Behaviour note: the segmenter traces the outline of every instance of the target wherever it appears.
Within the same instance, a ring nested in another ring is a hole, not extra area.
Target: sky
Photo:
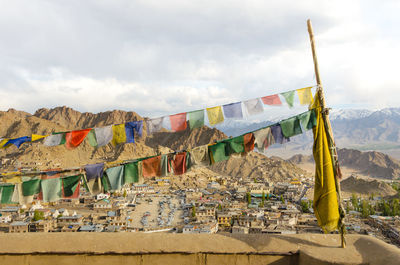
[[[207,0],[199,1],[157,0],[92,0],[46,1],[0,0],[0,110],[16,109],[34,113],[36,109],[67,106],[83,112],[99,112],[117,109],[133,111],[145,116],[154,117],[204,108],[292,90],[316,84],[306,20],[310,18],[313,24],[322,83],[325,91],[327,104],[333,108],[374,108],[399,107],[400,97],[398,91],[400,80],[397,73],[400,56],[398,49],[400,42],[400,1],[389,0],[369,1],[281,0],[277,1],[263,0],[233,1]]]

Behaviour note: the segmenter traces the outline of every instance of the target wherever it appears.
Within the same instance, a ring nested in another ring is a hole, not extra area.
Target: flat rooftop
[[[105,264],[248,264],[312,264],[400,264],[400,249],[370,236],[354,235],[347,235],[347,248],[340,248],[340,235],[307,234],[287,235],[269,235],[257,234],[239,235],[178,234],[156,233],[151,234],[139,233],[82,233],[48,233],[0,234],[0,264]]]

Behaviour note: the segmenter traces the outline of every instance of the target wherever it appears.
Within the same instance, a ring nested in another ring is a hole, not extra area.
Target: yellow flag
[[[304,87],[306,88],[297,89],[297,92],[299,99],[301,105],[308,105],[312,103],[312,93],[311,88],[313,87]]]
[[[112,144],[115,146],[119,144],[127,142],[126,141],[126,135],[125,128],[125,124],[122,124],[118,125],[114,125],[112,126],[113,134]]]
[[[4,148],[9,147],[5,144],[10,140],[7,138],[3,139],[1,139],[0,142],[0,148]]]
[[[39,140],[46,137],[48,135],[40,135],[32,134],[31,139],[32,142]]]
[[[3,174],[3,181],[6,183],[22,183],[22,178],[19,174],[21,173],[19,172],[11,172]]]
[[[313,208],[320,227],[327,233],[337,229],[339,222],[339,213],[338,200],[336,191],[334,171],[330,150],[329,148],[326,130],[321,112],[321,108],[319,98],[320,97],[316,96],[312,108],[316,108],[317,124],[313,129],[314,139],[313,150],[313,154],[316,166],[315,176],[314,197]]]
[[[224,121],[224,117],[223,115],[221,106],[217,106],[217,107],[208,108],[206,109],[207,111],[208,119],[211,126],[215,125],[216,124],[220,123]]]

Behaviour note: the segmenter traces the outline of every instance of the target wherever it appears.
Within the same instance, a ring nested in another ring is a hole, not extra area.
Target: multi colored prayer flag
[[[204,126],[204,110],[200,110],[196,111],[188,112],[187,114],[189,122],[189,125],[191,130],[195,128],[199,128],[203,126]]]
[[[66,143],[65,143],[67,148],[69,149],[73,149],[79,146],[83,141],[87,135],[91,130],[92,129],[85,129],[81,130],[78,130],[66,133],[65,137]]]
[[[278,94],[273,95],[267,96],[261,98],[262,102],[266,105],[282,105],[281,101]]]
[[[238,103],[234,103],[223,105],[223,111],[226,119],[227,118],[234,118],[239,119],[243,118],[243,116],[241,102],[236,102]]]
[[[159,132],[162,128],[163,123],[164,119],[164,117],[159,117],[161,118],[157,118],[146,120],[147,131],[149,135],[155,133],[155,132]]]
[[[208,117],[209,123],[212,127],[213,126],[220,123],[224,121],[224,117],[223,115],[221,106],[217,106],[217,107],[208,108],[206,109]]]
[[[120,124],[118,125],[113,125],[112,128],[113,133],[112,144],[115,146],[119,144],[125,143],[127,139],[126,137],[125,124]]]
[[[302,134],[302,130],[300,125],[300,121],[297,116],[295,116],[282,121],[280,123],[282,130],[283,135],[288,138],[299,134]]]
[[[264,110],[263,106],[259,98],[255,98],[257,99],[253,99],[247,100],[243,102],[246,108],[248,114],[251,115],[255,115],[263,112]]]
[[[313,100],[312,95],[311,87],[304,87],[306,88],[297,89],[297,93],[299,98],[299,101],[301,105],[307,105],[311,104]]]
[[[171,130],[175,132],[179,131],[186,130],[187,126],[186,117],[186,113],[178,113],[180,114],[171,115],[169,116],[171,124]]]
[[[293,107],[294,103],[294,99],[295,91],[291,91],[282,93],[281,94],[285,99],[289,107]]]

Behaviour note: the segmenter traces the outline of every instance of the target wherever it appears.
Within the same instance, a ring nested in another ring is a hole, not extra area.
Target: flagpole
[[[313,58],[316,81],[318,86],[317,89],[318,96],[320,99],[322,111],[322,115],[327,132],[328,140],[332,158],[333,166],[334,166],[335,184],[338,197],[339,212],[340,216],[339,223],[339,230],[341,234],[341,244],[342,248],[345,248],[346,244],[344,236],[345,232],[345,228],[344,221],[345,212],[343,206],[342,206],[340,182],[341,174],[338,159],[337,151],[333,136],[331,124],[329,118],[329,110],[326,106],[325,99],[321,82],[317,57],[316,52],[315,43],[312,25],[310,19],[308,19],[307,23],[311,46]]]

